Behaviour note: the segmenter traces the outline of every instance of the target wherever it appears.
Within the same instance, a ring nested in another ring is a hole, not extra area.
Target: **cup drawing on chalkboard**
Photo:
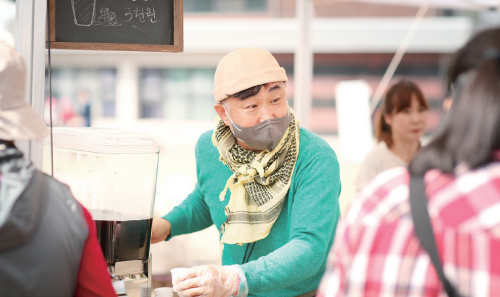
[[[74,21],[76,25],[81,26],[90,26],[94,23],[95,17],[95,12],[96,0],[71,0],[72,7],[74,15]]]

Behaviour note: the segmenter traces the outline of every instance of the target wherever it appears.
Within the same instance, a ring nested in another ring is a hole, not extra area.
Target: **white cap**
[[[227,98],[228,96],[255,86],[273,82],[284,81],[288,81],[285,69],[279,65],[277,61],[271,53],[263,49],[257,48],[239,48],[234,51],[226,55],[219,63],[216,70],[214,78],[214,87],[213,94],[216,102],[219,102]]]
[[[26,79],[26,68],[22,57],[10,46],[0,41],[0,139],[9,140],[18,140],[31,139],[40,140],[48,134],[48,130],[40,116],[31,107],[24,99]]]

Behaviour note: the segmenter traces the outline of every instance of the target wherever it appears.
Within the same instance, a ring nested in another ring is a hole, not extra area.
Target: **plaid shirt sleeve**
[[[415,235],[408,200],[408,186],[409,176],[405,168],[397,168],[385,172],[377,177],[362,190],[351,205],[343,221],[340,223],[335,242],[328,258],[327,269],[318,290],[317,297],[346,296],[446,296],[440,281],[427,253],[421,246],[418,239]],[[436,170],[427,173],[425,178],[427,194],[430,198],[429,209],[439,252],[441,256],[446,276],[455,286],[462,296],[500,296],[500,214],[500,164],[496,163],[455,179]]]
[[[328,258],[327,269],[320,286],[318,296],[363,296],[365,292],[360,292],[355,287],[363,287],[366,281],[366,268],[369,256],[357,248],[361,243],[362,238],[367,240],[371,237],[372,241],[377,230],[367,230],[367,227],[374,227],[380,225],[378,217],[372,215],[376,212],[377,205],[388,190],[388,186],[393,184],[402,178],[402,169],[397,171],[391,170],[392,175],[385,177],[378,177],[372,182],[365,186],[352,203],[337,232],[336,239]],[[352,281],[350,278],[353,268],[365,271],[363,275],[358,274]],[[365,225],[363,221],[373,223]]]

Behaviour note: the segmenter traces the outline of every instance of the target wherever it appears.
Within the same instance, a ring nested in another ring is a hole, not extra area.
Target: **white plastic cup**
[[[154,289],[154,293],[155,297],[171,297],[175,296],[172,294],[174,293],[172,288],[168,287],[160,287],[162,288],[158,288]]]
[[[149,285],[150,284],[146,282],[146,283],[141,284],[139,288],[140,297],[150,297],[151,295],[151,289]]]

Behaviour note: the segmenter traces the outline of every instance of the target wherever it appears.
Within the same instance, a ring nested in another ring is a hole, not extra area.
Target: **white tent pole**
[[[298,36],[296,48],[294,55],[294,99],[293,108],[297,117],[301,122],[301,127],[309,128],[309,121],[312,102],[311,87],[313,75],[313,53],[311,43],[312,27],[312,23],[314,7],[314,2],[311,0],[296,0],[296,13]]]
[[[428,2],[430,6],[435,8],[454,9],[486,10],[492,7],[500,7],[499,0],[403,0],[405,1],[399,0],[337,0],[333,2],[341,2],[350,1],[367,3],[374,4],[396,5],[413,6],[420,6],[424,2]]]
[[[15,49],[23,58],[25,62],[27,71],[25,96],[25,100],[30,104],[32,104],[31,100],[32,72],[32,63],[33,23],[33,11],[34,9],[33,0],[20,0],[16,2],[16,17],[15,40]],[[31,159],[31,143],[28,139],[24,141],[16,141],[16,145],[24,154],[25,158]]]
[[[416,15],[413,20],[409,29],[406,35],[395,54],[388,67],[372,98],[371,103],[371,109],[372,115],[375,110],[377,105],[381,99],[398,66],[408,47],[415,33],[419,26],[427,11],[429,6],[427,2],[424,2],[420,7]]]
[[[27,79],[25,99],[43,119],[45,76],[45,46],[46,0],[16,0],[16,17],[15,48],[21,55],[25,61],[27,72]],[[25,157],[31,160],[37,169],[42,169],[42,141],[17,141],[16,145],[24,153]]]

